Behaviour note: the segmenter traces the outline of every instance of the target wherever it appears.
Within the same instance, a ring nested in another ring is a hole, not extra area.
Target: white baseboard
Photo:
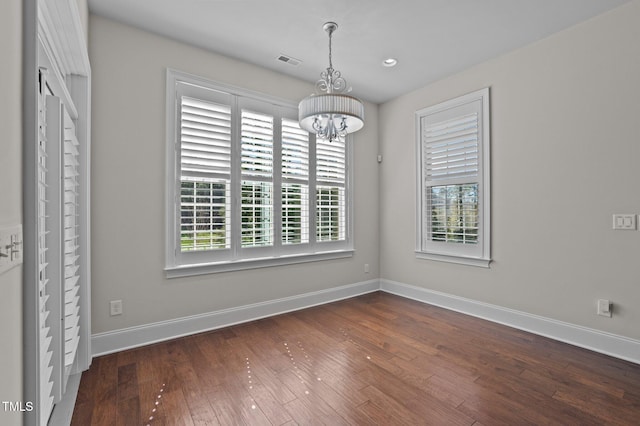
[[[560,321],[452,295],[385,279],[372,280],[290,297],[202,314],[102,333],[94,334],[92,340],[93,357],[146,345],[175,338],[221,328],[280,314],[357,296],[379,290],[501,324],[635,363],[640,365],[640,341]]]
[[[640,365],[640,341],[580,326],[477,301],[380,278],[380,290],[393,294],[487,320],[556,340],[635,363]]]
[[[314,306],[357,296],[380,290],[379,279],[367,281],[270,301],[253,304],[197,315],[133,327],[92,335],[91,345],[94,357],[146,345],[175,338],[225,327]]]

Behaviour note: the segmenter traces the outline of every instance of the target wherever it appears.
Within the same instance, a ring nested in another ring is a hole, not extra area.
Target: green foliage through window
[[[220,249],[229,247],[229,231],[227,227],[229,210],[228,201],[228,182],[223,181],[213,182],[182,180],[181,185],[180,217],[181,231],[181,251]]]
[[[478,244],[478,184],[463,184],[459,185],[433,186],[427,188],[427,198],[429,203],[431,216],[430,231],[430,240],[435,241],[452,242],[466,244]]]

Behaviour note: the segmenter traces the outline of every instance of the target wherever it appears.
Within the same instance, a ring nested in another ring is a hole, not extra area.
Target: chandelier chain
[[[332,35],[333,31],[329,31],[329,70],[333,70],[332,61]]]

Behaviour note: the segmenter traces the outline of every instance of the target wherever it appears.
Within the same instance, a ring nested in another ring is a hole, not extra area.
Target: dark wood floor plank
[[[116,426],[138,426],[144,421],[141,417],[139,397],[135,396],[136,397],[129,398],[122,400],[118,401],[117,406],[117,417]]]
[[[517,411],[519,407],[509,403],[509,400],[500,396],[492,395],[477,394],[470,398],[466,399],[464,403],[459,406],[458,410],[477,420],[486,425],[528,425],[549,424],[540,416],[536,421],[529,418]],[[576,425],[580,423],[575,422],[569,424]]]
[[[418,424],[451,425],[519,425],[536,424],[589,425],[636,425],[640,416],[640,365],[594,353],[543,337],[388,294],[378,292],[346,300],[96,358],[87,372],[83,373],[72,421],[72,426],[107,425],[297,425],[304,424],[359,425],[368,424],[401,425]]]
[[[221,424],[226,425],[234,425],[238,424],[249,425],[271,425],[271,423],[252,397],[243,387],[232,384],[221,387],[212,391],[207,394],[209,400],[214,409]]]
[[[587,387],[595,389],[609,394],[614,397],[619,398],[625,394],[625,389],[631,384],[632,388],[636,386],[640,378],[636,381],[632,383],[627,380],[625,376],[621,376],[617,374],[611,374],[610,370],[603,366],[595,373],[592,368],[587,365],[577,365],[571,362],[564,371],[572,378]]]
[[[292,420],[291,416],[284,410],[282,408],[283,404],[273,395],[278,393],[277,389],[275,392],[269,387],[261,382],[257,382],[252,385],[248,392],[255,402],[255,404],[272,424],[276,425],[285,424]]]
[[[125,365],[118,366],[117,396],[119,402],[121,401],[137,397],[138,394],[137,369],[136,362]]]
[[[165,412],[162,398],[157,398],[164,393],[164,384],[161,379],[157,378],[153,379],[138,383],[140,411],[140,417],[143,422],[148,422],[149,420],[153,420],[155,426],[159,421],[158,419],[165,419]]]
[[[296,334],[295,338],[282,343],[288,345],[286,349],[296,353],[298,344],[308,348],[308,353],[312,353],[316,369],[323,368],[325,375],[329,375],[336,371],[345,376],[354,376],[365,366],[362,362],[370,351],[352,341],[346,340],[342,333],[338,333],[337,337],[328,337],[341,325],[330,322],[328,326],[322,327],[321,333],[317,328],[317,320],[315,332],[310,326],[313,322],[313,317],[306,318],[297,316],[289,321],[295,328],[306,330],[302,335]],[[302,360],[304,355],[299,354],[298,358]],[[321,314],[317,309],[314,313]]]
[[[115,424],[117,417],[117,396],[118,378],[117,357],[116,353],[102,357],[98,365],[98,378],[95,385],[94,394],[94,404],[92,416],[92,424],[102,425],[103,424]]]
[[[353,309],[350,314],[344,315],[342,321],[343,326],[339,330],[343,332],[345,338],[365,348],[369,348],[373,345],[385,352],[392,356],[410,360],[424,353],[417,345],[413,344],[413,340],[395,332],[389,329],[389,325],[382,320],[378,320],[368,319],[361,309]],[[347,311],[346,307],[340,311]]]
[[[319,310],[316,316],[308,318],[309,323],[316,323],[326,325],[324,327],[339,331],[341,335],[346,348],[352,349],[355,347],[361,352],[371,356],[390,358],[394,356],[393,352],[389,350],[389,342],[385,348],[385,343],[381,336],[371,330],[361,326],[344,316],[335,315],[333,319]],[[332,312],[331,308],[326,310]]]
[[[443,377],[438,374],[430,376],[426,384],[423,386],[427,387],[424,391],[433,397],[438,399],[441,401],[454,407],[459,407],[472,392],[473,394],[475,385],[474,381],[458,378],[448,375]]]
[[[375,384],[375,389],[384,392],[387,396],[399,401],[407,401],[415,397],[419,393],[419,389],[402,380],[401,378],[397,377],[391,372],[383,367],[389,361],[382,359],[372,358],[370,366],[359,374],[359,378],[365,382],[371,384]]]
[[[342,417],[330,406],[326,402],[320,398],[314,397],[316,396],[311,394],[301,396],[287,403],[284,407],[295,422],[301,425],[317,424],[318,425],[348,425],[349,423]]]
[[[620,401],[600,392],[591,392],[585,389],[570,389],[564,388],[559,390],[554,394],[553,398],[564,405],[568,405],[583,413],[588,414],[598,419],[602,424],[621,425],[630,425],[637,424],[640,420],[640,407],[636,405],[616,404],[616,411],[615,416],[610,415],[611,401]]]
[[[521,377],[507,374],[496,376],[484,376],[475,381],[483,391],[490,390],[493,394],[501,396],[510,401],[508,402],[518,409],[513,409],[518,413],[519,417],[530,419],[540,422],[539,418],[545,419],[543,423],[552,423],[569,424],[577,422],[584,423],[592,422],[595,419],[587,413],[564,404],[558,404],[554,397],[544,393],[538,392],[535,387]],[[536,407],[545,407],[543,411]]]
[[[361,411],[367,415],[377,424],[394,425],[412,425],[425,424],[428,420],[416,413],[408,407],[375,386],[371,385],[361,391],[368,397],[368,403],[364,404],[359,407]]]
[[[175,365],[176,376],[180,378],[182,385],[182,392],[191,415],[193,423],[197,426],[202,425],[215,425],[219,424],[216,416],[205,394],[201,385],[201,378],[191,362],[186,361]]]
[[[283,363],[286,362],[282,353],[278,352],[265,355],[261,354],[259,350],[247,349],[241,353],[246,356],[244,361],[249,363],[251,373],[252,371],[253,385],[258,383],[266,389],[277,403],[284,404],[296,398],[295,394],[284,383],[279,375],[280,372],[286,370],[287,367],[280,367],[280,362],[275,365],[271,361],[282,359]]]

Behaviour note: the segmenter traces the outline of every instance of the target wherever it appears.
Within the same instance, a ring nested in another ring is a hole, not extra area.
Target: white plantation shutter
[[[287,101],[212,82],[173,70],[167,70],[167,227],[166,270],[169,277],[292,263],[307,257],[332,258],[349,256],[352,248],[348,229],[348,150],[345,142],[317,143],[316,137],[301,129],[298,123],[296,106]]]
[[[274,120],[273,116],[242,109],[241,117],[241,221],[242,247],[269,246],[273,244],[273,160]]]
[[[477,176],[479,167],[478,142],[479,115],[476,111],[469,114],[440,122],[430,122],[425,116],[423,128],[424,175],[426,181],[435,181],[445,179],[473,177]]]
[[[271,179],[273,170],[273,156],[274,122],[273,117],[269,115],[243,110],[241,114],[241,166],[243,178],[253,178],[258,177]]]
[[[489,259],[489,151],[488,88],[416,112],[419,179],[418,186],[419,208],[417,252],[426,253],[438,259],[451,261],[455,257],[483,260],[480,266],[487,266]]]
[[[333,183],[344,186],[346,175],[346,160],[345,141],[337,141],[329,142],[328,140],[318,139],[316,142],[316,154],[317,170],[316,178],[318,182],[327,183]]]
[[[212,93],[213,100],[203,100],[188,96],[182,96],[180,100],[180,180],[181,184],[180,213],[180,238],[182,251],[225,249],[230,247],[230,191],[231,169],[231,108],[228,97]]]
[[[317,138],[316,145],[316,237],[318,241],[341,241],[346,239],[346,141],[330,141]]]
[[[435,114],[422,118],[422,149],[425,185],[426,211],[424,228],[429,230],[427,238],[429,241],[452,242],[464,244],[478,244],[478,188],[477,179],[479,168],[479,111],[475,110],[468,113],[462,113],[465,107],[458,107],[459,113],[451,118],[441,119],[441,114]]]
[[[281,149],[282,167],[282,240],[283,244],[309,243],[309,133],[302,129],[296,120],[282,118],[282,145]]]
[[[298,121],[284,118],[282,120],[282,175],[283,179],[298,179],[303,181],[307,181],[309,177],[309,133],[299,127]]]
[[[182,106],[181,111],[180,168],[182,177],[207,178],[218,178],[229,179],[231,167],[231,110],[229,106],[214,103],[183,96],[181,102]]]

